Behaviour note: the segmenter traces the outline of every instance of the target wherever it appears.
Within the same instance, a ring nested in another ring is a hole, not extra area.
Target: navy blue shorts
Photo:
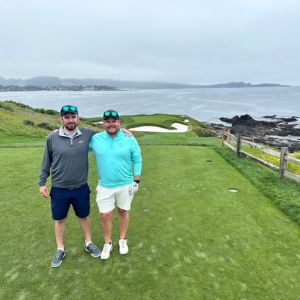
[[[77,189],[70,189],[54,187],[51,188],[50,197],[51,195],[51,202],[52,218],[55,220],[61,220],[66,218],[70,207],[72,204],[76,216],[80,218],[84,218],[88,216],[90,212],[90,190],[88,184],[86,184],[81,187]]]

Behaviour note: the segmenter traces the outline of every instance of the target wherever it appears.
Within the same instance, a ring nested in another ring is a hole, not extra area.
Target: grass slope
[[[130,129],[131,128],[143,126],[157,126],[168,129],[175,129],[171,125],[174,123],[180,123],[188,126],[190,131],[195,135],[200,136],[215,136],[215,133],[208,129],[200,122],[190,117],[170,114],[154,114],[148,115],[143,114],[139,115],[125,116],[120,116],[122,127]],[[87,120],[90,122],[98,122],[102,119],[98,118],[88,118]]]
[[[60,127],[59,115],[52,115],[40,113],[35,111],[30,107],[23,104],[19,103],[0,101],[0,136],[2,141],[10,141],[12,136],[20,137],[24,137],[28,140],[33,137],[37,139],[39,138],[43,138],[49,134],[49,130],[42,128],[38,127],[39,124],[44,123],[56,128]],[[82,126],[89,127],[94,127],[87,122],[82,121]],[[24,121],[30,121],[34,123],[34,125],[24,125]]]
[[[150,114],[152,115],[140,114],[142,115],[128,116],[121,116],[121,120],[122,126],[126,127],[127,128],[146,125],[159,126],[165,128],[172,129],[171,124],[175,122],[180,122],[178,123],[187,124],[183,121],[187,119],[190,120],[190,118],[186,116],[182,116],[169,114]],[[90,122],[98,122],[103,119],[99,117],[100,118],[88,118],[87,120]]]
[[[300,224],[300,187],[299,183],[290,180],[286,178],[280,179],[278,173],[259,164],[250,159],[243,156],[239,159],[237,159],[235,153],[227,148],[223,148],[215,146],[215,150],[245,177],[253,184],[278,207],[283,211],[293,220]]]
[[[0,101],[0,147],[33,147],[31,146],[40,147],[44,146],[44,140],[50,131],[46,129],[36,126],[41,123],[45,123],[56,128],[60,127],[59,115],[54,115],[44,114],[36,111],[30,107],[21,103],[7,102]],[[160,126],[166,128],[171,128],[172,123],[177,122],[189,125],[190,132],[179,137],[179,143],[186,139],[186,137],[207,136],[215,135],[214,133],[207,129],[198,121],[188,117],[168,114],[155,114],[151,115],[121,116],[121,126],[124,128],[139,127],[137,126],[149,125]],[[100,131],[103,129],[93,126],[93,122],[99,122],[101,118],[88,118],[80,122],[80,127],[89,127]],[[144,136],[151,138],[151,134],[138,132],[134,134],[138,137]],[[162,141],[165,137],[158,134],[153,136],[152,140],[155,142],[156,138]],[[34,126],[30,125],[24,125],[24,121],[29,121],[34,122]],[[187,118],[190,123],[183,123]],[[173,141],[178,138],[173,137]]]
[[[108,297],[112,299],[297,299],[300,291],[298,280],[300,273],[300,229],[295,223],[291,222],[253,185],[210,146],[148,145],[142,146],[144,166],[141,189],[134,200],[128,237],[131,252],[122,258],[115,248],[111,259],[105,262],[90,257],[83,249],[83,242],[78,223],[73,213],[69,215],[65,242],[67,255],[61,267],[56,270],[48,268],[54,249],[53,226],[50,218],[49,201],[39,198],[36,185],[42,153],[41,148],[7,150],[0,148],[1,174],[1,214],[4,221],[0,229],[1,239],[4,245],[1,249],[1,282],[0,299],[15,299],[103,299]],[[96,182],[95,162],[91,155],[90,182],[92,192],[92,212],[91,217],[94,240],[99,246],[101,239],[94,193]],[[238,188],[238,193],[227,192],[230,187]],[[116,225],[114,231],[114,247],[117,239]]]

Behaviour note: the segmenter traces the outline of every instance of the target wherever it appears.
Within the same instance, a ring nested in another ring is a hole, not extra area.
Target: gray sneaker
[[[100,257],[101,253],[98,247],[93,243],[89,243],[85,248],[85,250],[91,254],[91,256],[95,257],[97,257],[95,258]]]
[[[52,259],[51,263],[51,267],[56,268],[60,266],[64,257],[65,257],[65,252],[61,250],[56,250],[56,251]]]

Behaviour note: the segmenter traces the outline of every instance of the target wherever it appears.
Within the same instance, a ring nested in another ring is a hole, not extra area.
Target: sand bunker
[[[188,127],[189,126],[178,123],[172,123],[174,124],[170,125],[176,129],[172,129],[172,130],[159,127],[155,126],[144,126],[128,129],[131,131],[135,131],[152,132],[171,133],[175,133],[186,132],[188,131]]]

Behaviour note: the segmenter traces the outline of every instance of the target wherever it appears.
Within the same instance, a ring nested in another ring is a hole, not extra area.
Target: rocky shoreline
[[[230,133],[235,134],[239,132],[244,139],[250,140],[259,143],[263,143],[277,148],[284,147],[288,147],[290,152],[300,151],[300,128],[296,128],[296,123],[299,117],[294,116],[289,118],[281,118],[274,115],[261,117],[268,121],[261,120],[257,120],[253,119],[250,115],[246,114],[247,115],[235,116],[231,118],[220,117],[221,121],[232,125],[230,126],[225,126],[222,124],[209,124],[213,129],[218,132],[224,128],[230,129]]]

